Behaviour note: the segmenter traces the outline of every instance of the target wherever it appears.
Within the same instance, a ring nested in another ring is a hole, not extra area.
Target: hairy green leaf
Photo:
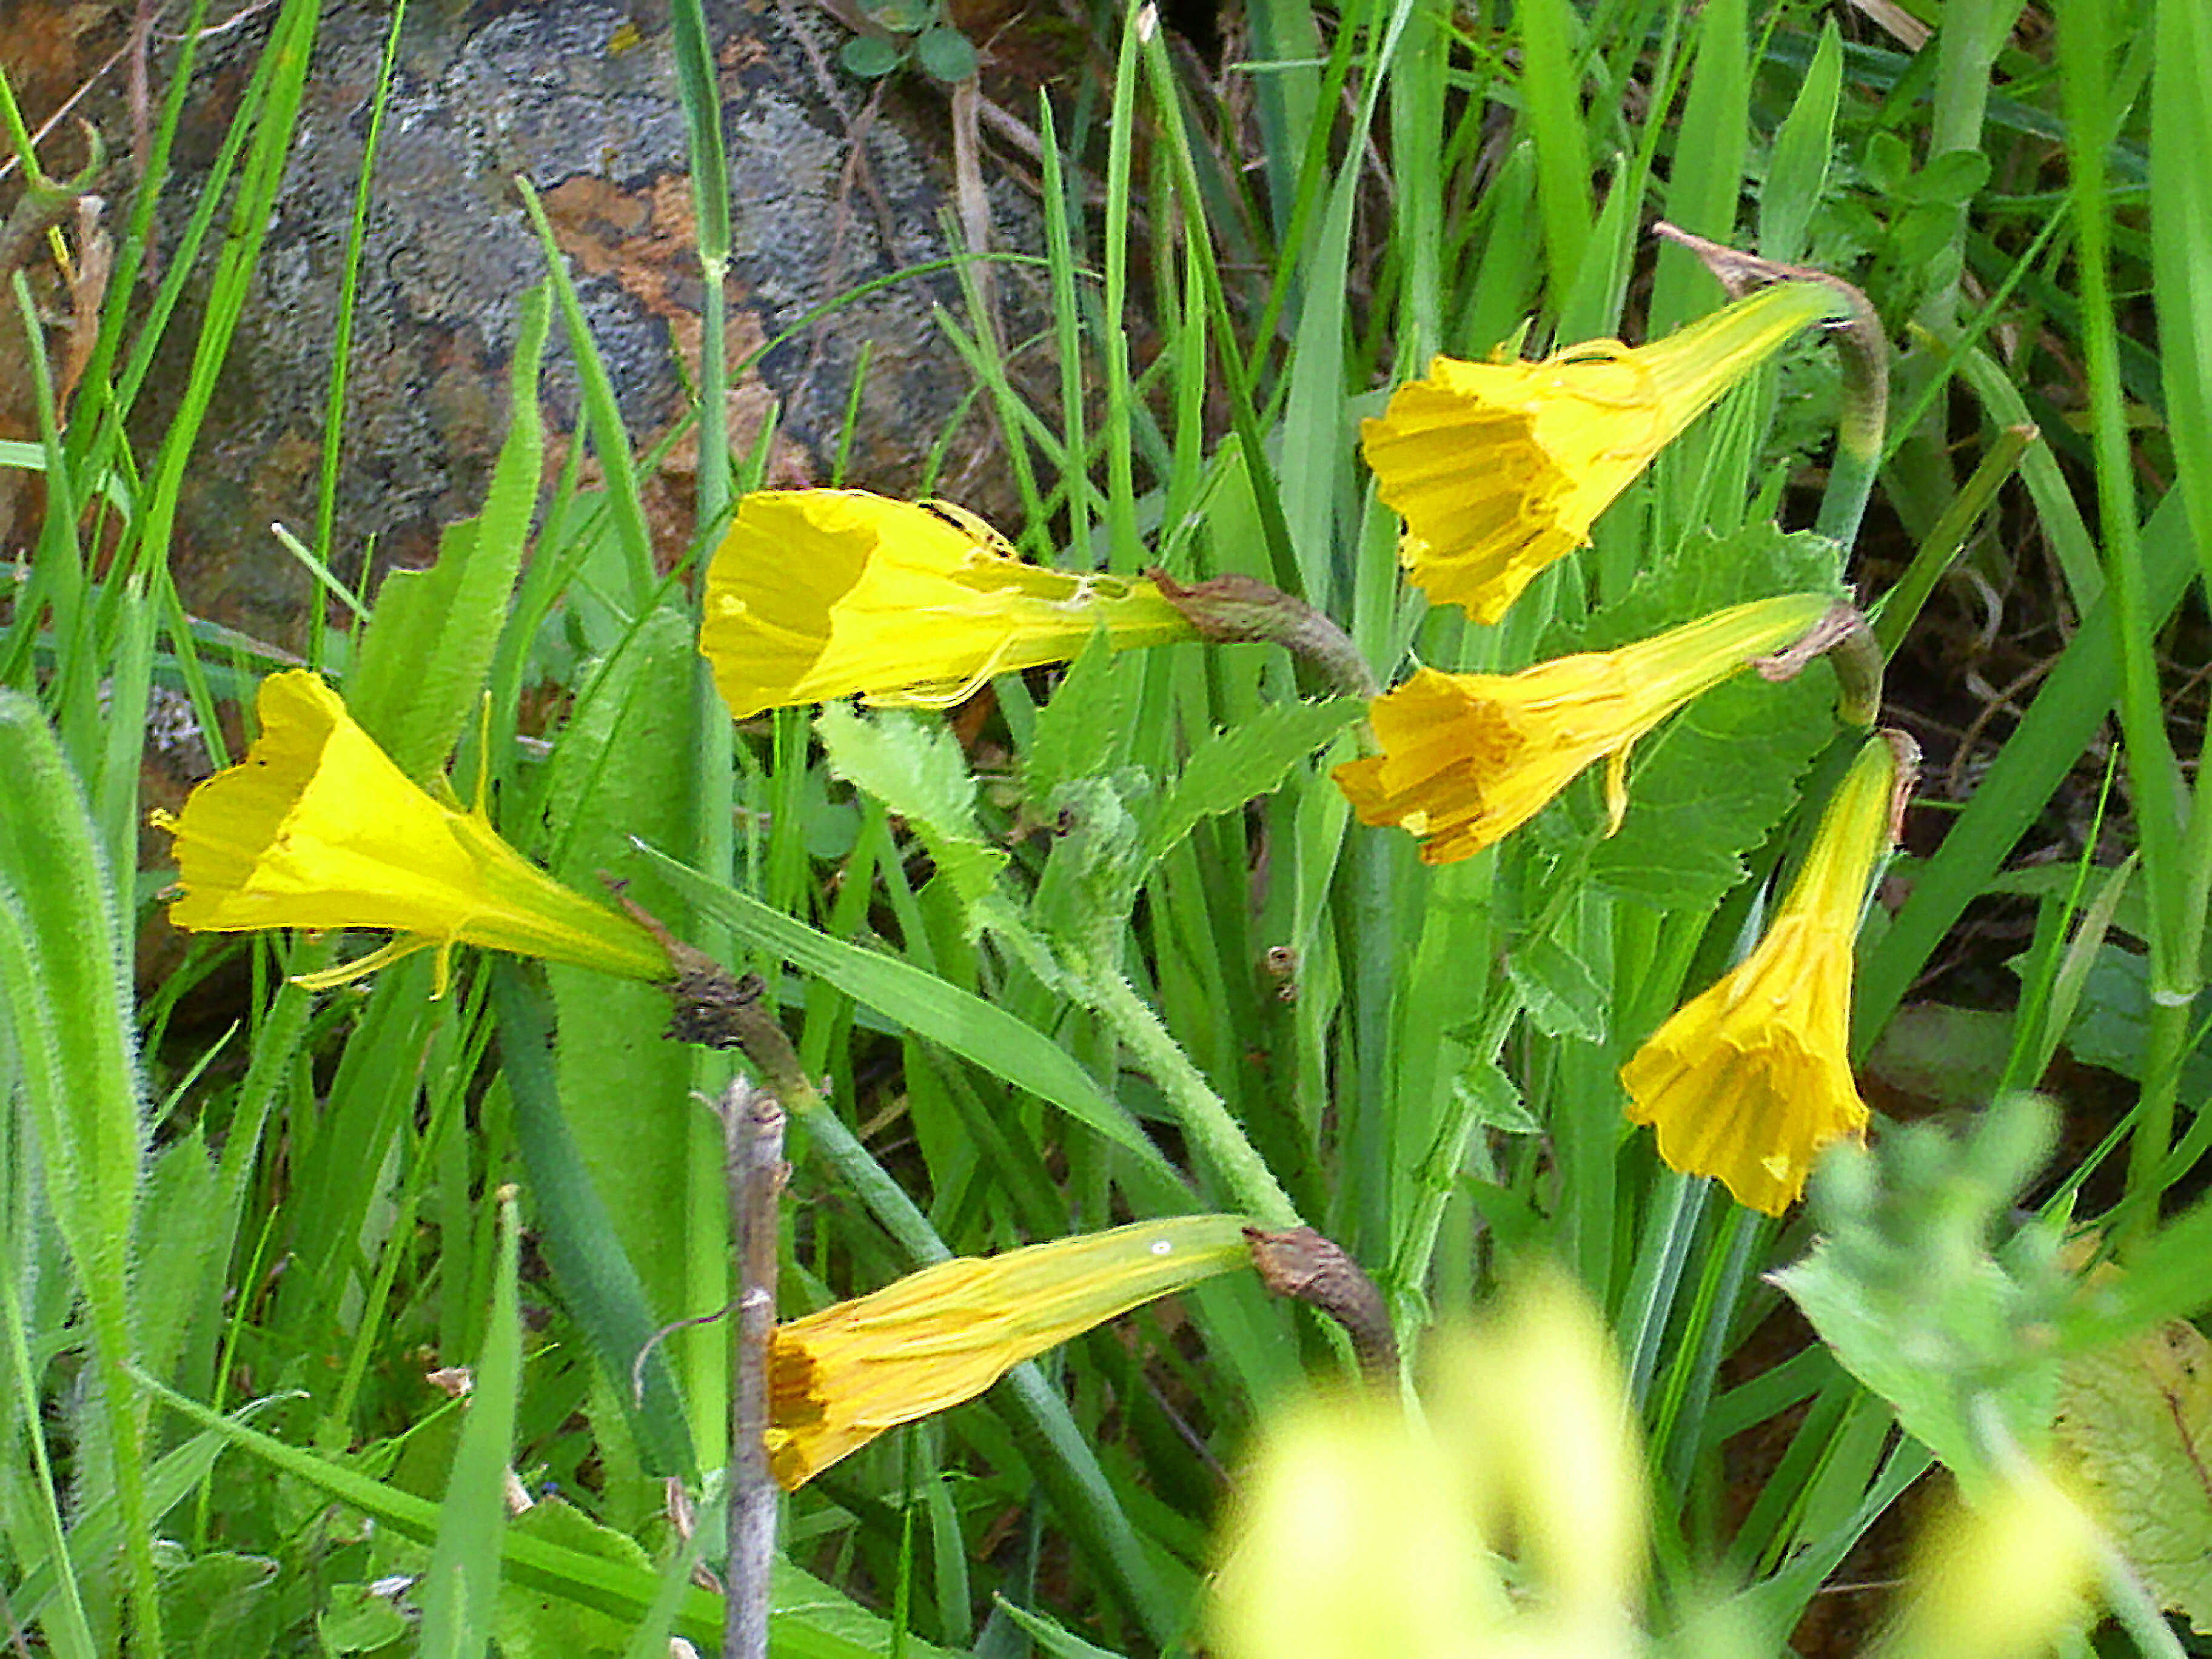
[[[1929,1122],[1893,1132],[1875,1152],[1844,1143],[1826,1157],[1814,1175],[1811,1205],[1822,1237],[1803,1260],[1771,1277],[1796,1302],[1846,1370],[1895,1410],[1899,1422],[1956,1474],[1971,1492],[1990,1468],[1990,1450],[1975,1421],[1982,1401],[1993,1402],[2014,1441],[2033,1448],[2045,1440],[2057,1386],[2058,1357],[2049,1333],[2072,1285],[2057,1260],[2058,1237],[2051,1227],[2031,1222],[1992,1249],[1996,1225],[2049,1152],[2053,1128],[2051,1109],[2035,1096],[2016,1095],[1998,1102],[1963,1139]]]
[[[1181,842],[1203,817],[1240,810],[1248,801],[1275,788],[1293,766],[1325,745],[1364,713],[1365,705],[1356,697],[1273,704],[1234,727],[1216,732],[1194,746],[1181,773],[1151,813],[1144,840],[1147,858],[1156,860]]]
[[[890,812],[906,820],[921,836],[940,875],[968,908],[994,892],[1008,854],[990,842],[975,816],[975,782],[957,737],[942,721],[925,721],[901,710],[864,717],[848,702],[825,704],[815,724],[834,773],[882,801]],[[981,922],[971,912],[969,928],[971,939]]]

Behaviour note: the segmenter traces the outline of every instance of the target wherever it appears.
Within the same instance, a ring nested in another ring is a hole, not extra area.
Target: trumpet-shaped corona
[[[297,670],[265,678],[256,701],[262,732],[242,762],[198,786],[178,816],[157,811],[153,821],[173,836],[181,891],[168,910],[172,923],[185,930],[235,932],[278,927],[392,929],[398,937],[365,959],[300,979],[314,989],[349,981],[420,949],[436,948],[436,994],[444,994],[454,945],[471,944],[643,979],[666,979],[672,969],[665,950],[641,924],[560,884],[497,836],[480,806],[465,811],[437,800],[407,777],[350,716],[338,696],[314,674]]]
[[[1831,1140],[1863,1134],[1869,1115],[1856,1085],[1847,1054],[1854,944],[1872,867],[1889,845],[1898,759],[1887,739],[1879,734],[1867,743],[1826,811],[1804,866],[1760,942],[1740,964],[1672,1016],[1621,1070],[1631,1121],[1654,1126],[1662,1158],[1679,1172],[1718,1178],[1745,1206],[1778,1216],[1802,1195],[1816,1155]]]
[[[927,1267],[868,1296],[841,1303],[775,1328],[770,1357],[769,1452],[771,1471],[787,1490],[794,1489],[886,1430],[951,1408],[982,1393],[1011,1367],[1144,1303],[1250,1261],[1242,1218],[1209,1215],[1168,1218],[1007,1251],[989,1258],[958,1258]]]
[[[1495,623],[1537,572],[1589,542],[1590,526],[1656,455],[1721,396],[1804,327],[1837,314],[1838,290],[1815,283],[1789,283],[1765,289],[1655,343],[1633,349],[1611,339],[1574,344],[1540,362],[1479,363],[1436,356],[1427,376],[1399,387],[1382,417],[1363,423],[1363,450],[1382,501],[1406,520],[1400,555],[1410,579],[1436,602],[1460,604],[1481,623]]]
[[[739,720],[771,708],[859,695],[878,705],[942,707],[963,700],[993,675],[1074,657],[1101,626],[1118,647],[1194,639],[1197,631],[1151,581],[1054,571],[1022,562],[987,525],[951,507],[916,505],[853,490],[758,491],[746,496],[708,570],[700,643],[726,705]]]
[[[1735,607],[1619,650],[1559,658],[1510,676],[1447,673],[1425,669],[1371,704],[1370,716],[1382,754],[1340,764],[1333,775],[1364,823],[1399,827],[1422,838],[1421,858],[1430,865],[1456,861],[1499,840],[1530,818],[1589,763],[1605,757],[1609,818],[1616,829],[1626,807],[1626,769],[1632,744],[1681,706],[1762,655],[1803,636],[1831,607],[1828,598],[1808,594],[1765,599]]]

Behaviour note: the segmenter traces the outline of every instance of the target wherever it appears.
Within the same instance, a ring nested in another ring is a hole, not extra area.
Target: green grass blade
[[[463,1659],[487,1652],[507,1520],[506,1484],[521,1370],[521,1335],[518,1299],[519,1227],[517,1198],[509,1187],[500,1196],[499,1252],[487,1342],[477,1368],[421,1596],[423,1615],[419,1652],[431,1659]]]
[[[739,939],[834,985],[862,1004],[1049,1103],[1151,1165],[1167,1166],[1132,1117],[1058,1043],[1006,1012],[899,959],[843,944],[732,889],[707,880],[646,845],[639,849],[696,908],[721,921]]]

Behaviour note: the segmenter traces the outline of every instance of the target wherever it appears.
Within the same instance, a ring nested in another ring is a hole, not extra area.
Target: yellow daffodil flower
[[[1370,705],[1370,718],[1382,754],[1340,764],[1333,775],[1364,823],[1399,827],[1423,838],[1421,858],[1430,865],[1456,861],[1501,839],[1535,814],[1577,775],[1601,756],[1608,760],[1606,789],[1609,817],[1617,830],[1626,806],[1626,767],[1632,744],[1679,708],[1748,664],[1808,633],[1831,608],[1827,597],[1806,594],[1765,599],[1735,607],[1619,650],[1559,658],[1510,676],[1445,673],[1425,668]]]
[[[1736,383],[1804,327],[1838,313],[1838,291],[1820,283],[1788,283],[1764,289],[1656,343],[1635,349],[1606,339],[1573,345],[1541,362],[1476,363],[1436,356],[1426,377],[1399,387],[1382,417],[1363,423],[1363,450],[1382,501],[1406,520],[1400,556],[1411,580],[1435,602],[1461,604],[1479,623],[1495,623],[1537,572],[1589,542],[1590,526],[1662,449]]]
[[[1870,1115],[1856,1089],[1847,1052],[1854,944],[1871,872],[1891,842],[1893,795],[1900,763],[1888,738],[1879,734],[1866,744],[1826,810],[1803,867],[1759,944],[1738,966],[1671,1017],[1622,1069],[1631,1121],[1656,1127],[1659,1153],[1677,1171],[1718,1178],[1745,1206],[1778,1215],[1802,1195],[1817,1152],[1832,1139],[1862,1134]]]
[[[1417,1417],[1392,1390],[1308,1398],[1263,1420],[1252,1464],[1233,1486],[1223,1547],[1206,1604],[1206,1650],[1222,1659],[1621,1659],[1649,1650],[1635,1624],[1646,1555],[1648,1502],[1633,1411],[1601,1317],[1565,1274],[1545,1270],[1516,1285],[1477,1329],[1448,1330],[1424,1342],[1431,1383]]]
[[[794,1489],[889,1428],[948,1409],[981,1394],[1013,1365],[1147,1301],[1250,1261],[1241,1218],[1211,1215],[1175,1218],[1015,1249],[988,1258],[959,1258],[922,1269],[880,1291],[776,1327],[769,1364],[770,1425],[766,1436],[771,1469],[786,1490]]]
[[[1196,630],[1151,581],[1060,572],[1023,563],[983,522],[946,505],[921,506],[851,490],[759,491],[746,496],[708,570],[700,644],[732,716],[744,719],[767,709],[858,695],[884,705],[944,707],[963,700],[994,675],[1073,657],[1102,625],[1117,647],[1195,639]]]
[[[435,994],[444,994],[454,945],[473,944],[646,980],[666,979],[672,970],[664,949],[641,924],[556,882],[497,836],[480,806],[465,811],[438,801],[408,778],[349,714],[341,698],[313,673],[288,671],[263,680],[257,702],[261,734],[242,762],[198,785],[179,816],[156,811],[152,821],[172,834],[182,890],[167,913],[174,926],[196,932],[365,927],[392,929],[398,937],[370,957],[299,980],[313,989],[344,982],[425,947],[437,950]]]

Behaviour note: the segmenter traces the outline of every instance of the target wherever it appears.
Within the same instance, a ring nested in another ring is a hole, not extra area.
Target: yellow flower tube
[[[1679,1172],[1718,1178],[1744,1206],[1776,1216],[1801,1197],[1817,1153],[1832,1139],[1862,1135],[1870,1115],[1855,1085],[1848,1054],[1852,953],[1873,866],[1890,846],[1899,757],[1888,737],[1879,733],[1865,744],[1826,809],[1802,870],[1755,950],[1713,986],[1676,1012],[1621,1069],[1631,1122],[1655,1126],[1662,1158]]]
[[[944,707],[963,699],[993,675],[1074,657],[1102,624],[1117,647],[1195,639],[1197,631],[1151,581],[1054,571],[1022,562],[986,524],[951,507],[916,505],[853,490],[758,491],[745,496],[707,573],[700,643],[726,705],[739,720],[771,708],[859,695],[878,705]]]
[[[174,926],[196,932],[366,927],[392,929],[398,937],[368,957],[298,981],[313,989],[343,983],[422,948],[436,948],[435,994],[444,994],[453,945],[466,943],[653,981],[672,972],[665,950],[641,924],[556,882],[497,836],[480,807],[465,811],[438,801],[407,777],[349,716],[342,700],[317,675],[296,670],[264,678],[256,702],[262,732],[242,762],[196,787],[179,816],[156,811],[152,821],[173,835],[181,890],[167,913]]]
[[[1407,521],[1399,552],[1410,580],[1437,603],[1459,603],[1480,623],[1496,623],[1537,572],[1589,542],[1591,525],[1659,453],[1729,389],[1803,328],[1840,313],[1838,290],[1820,283],[1787,283],[1764,289],[1656,343],[1632,349],[1613,339],[1580,343],[1540,362],[1479,363],[1436,356],[1426,376],[1398,388],[1382,417],[1362,423],[1363,453],[1376,477],[1380,498]]]
[[[786,1490],[793,1489],[890,1428],[948,1409],[982,1393],[1011,1367],[1147,1301],[1250,1262],[1241,1217],[1206,1215],[1167,1218],[1008,1251],[989,1258],[957,1258],[920,1270],[871,1295],[842,1303],[775,1328],[769,1363],[770,1425],[766,1436],[771,1469]]]
[[[1383,753],[1339,765],[1333,775],[1364,823],[1398,827],[1423,838],[1421,858],[1429,865],[1455,861],[1495,842],[1532,817],[1587,765],[1606,757],[1607,811],[1616,829],[1626,807],[1626,767],[1632,744],[1679,708],[1753,660],[1803,636],[1832,607],[1828,597],[1807,593],[1739,605],[1619,650],[1559,658],[1510,676],[1446,673],[1425,668],[1370,705],[1370,719]]]

